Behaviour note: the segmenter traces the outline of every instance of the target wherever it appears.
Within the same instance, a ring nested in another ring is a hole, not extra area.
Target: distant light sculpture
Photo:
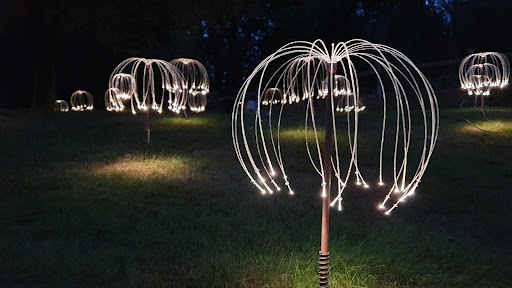
[[[116,88],[109,88],[105,93],[105,106],[107,111],[112,112],[112,111],[117,112],[123,112],[125,107],[122,101],[126,100],[124,95],[131,95],[129,94],[125,94],[120,91],[120,89]]]
[[[276,104],[283,103],[281,104],[286,104],[286,100],[287,99],[283,98],[283,94],[282,91],[278,88],[268,88],[263,95],[261,104],[263,105]]]
[[[89,111],[93,110],[94,106],[94,99],[92,95],[87,91],[81,90],[77,90],[71,95],[70,99],[71,109],[74,111]]]
[[[137,88],[135,78],[131,74],[123,73],[118,73],[120,74],[115,74],[112,78],[112,87],[116,87],[114,88],[117,89],[117,93],[116,97],[120,100],[128,100],[137,92]]]
[[[169,108],[173,112],[177,113],[186,108],[186,94],[182,89],[184,86],[184,80],[180,71],[173,65],[168,62],[157,59],[149,59],[132,57],[125,60],[116,67],[111,74],[109,80],[109,89],[105,98],[107,110],[114,111],[122,111],[124,107],[123,101],[130,99],[131,112],[135,115],[137,110],[145,111],[147,115],[146,120],[147,144],[150,145],[150,133],[149,114],[150,110],[156,111],[162,113],[165,98],[168,98]],[[112,99],[111,95],[116,95]]]
[[[67,102],[64,100],[56,100],[55,102],[54,109],[55,111],[62,112],[67,112],[69,111],[69,107]]]
[[[480,103],[481,111],[485,119],[489,121],[484,110],[485,97],[490,95],[492,89],[497,88],[503,88],[507,86],[509,82],[510,70],[510,64],[508,59],[504,54],[497,52],[486,52],[482,53],[471,54],[463,59],[459,67],[459,78],[462,89],[467,90],[468,96],[474,96],[474,106],[477,106],[478,99],[480,99]],[[479,129],[484,130],[476,126],[470,121],[466,119],[469,124]],[[461,102],[461,106],[465,101]]]
[[[282,47],[262,61],[249,76],[240,89],[232,112],[232,134],[235,151],[243,170],[261,194],[272,194],[286,185],[289,194],[294,194],[283,162],[280,132],[284,107],[282,102],[275,118],[270,111],[265,122],[259,105],[254,116],[244,113],[243,105],[248,91],[256,90],[259,103],[263,103],[268,87],[283,87],[283,94],[289,96],[290,102],[305,101],[305,135],[307,151],[311,162],[321,180],[322,218],[320,261],[320,287],[328,287],[329,254],[328,249],[329,212],[331,206],[337,206],[341,211],[342,195],[349,183],[350,177],[354,175],[356,184],[366,188],[370,187],[365,180],[358,164],[359,109],[352,109],[353,113],[335,114],[335,97],[353,98],[351,103],[359,103],[359,79],[356,68],[362,64],[369,66],[376,76],[382,91],[383,115],[380,142],[377,183],[380,187],[389,184],[384,200],[377,206],[388,214],[407,198],[414,194],[426,169],[434,148],[438,134],[439,120],[438,106],[434,91],[426,78],[414,64],[402,53],[390,47],[361,40],[354,40],[333,44],[329,50],[322,40],[311,42],[298,41],[290,43]],[[325,148],[320,150],[318,106],[319,101],[325,102]],[[349,142],[349,157],[343,160],[340,151],[345,146],[338,142],[339,131],[345,131]],[[390,163],[391,169],[385,171],[384,156],[385,146],[394,153]],[[421,120],[413,126],[410,111],[413,106],[421,110]],[[411,134],[418,131],[424,140],[416,140],[421,152],[414,151]],[[331,198],[331,175],[336,180],[337,197]],[[337,114],[346,119],[345,125],[335,119]],[[248,131],[254,131],[255,137],[248,137]],[[271,112],[274,101],[267,101]],[[391,176],[389,181],[384,182],[384,176]],[[313,134],[315,140],[310,140],[309,134]]]
[[[287,99],[289,104],[298,103],[302,100],[306,100],[315,96],[315,91],[319,91],[316,95],[317,99],[323,97],[322,89],[319,89],[321,84],[316,78],[313,84],[316,87],[306,87],[302,84],[312,80],[310,79],[311,73],[315,72],[319,74],[317,78],[322,80],[327,76],[322,74],[326,72],[322,69],[319,69],[319,62],[313,57],[307,56],[303,56],[291,60],[282,73],[281,78],[283,78],[282,83],[285,98]]]
[[[183,86],[178,88],[172,87],[167,87],[170,92],[175,93],[185,93],[186,95],[187,103],[191,111],[197,113],[205,111],[205,109],[207,102],[207,95],[209,92],[209,80],[207,71],[203,65],[197,60],[185,58],[178,58],[169,62],[178,69],[182,73],[184,80]],[[171,110],[176,109],[176,104],[169,102],[169,109]]]
[[[182,74],[176,67],[165,61],[157,59],[149,59],[132,57],[125,60],[118,65],[111,74],[109,80],[109,88],[116,88],[120,90],[120,98],[124,100],[130,99],[131,105],[131,112],[135,115],[137,110],[146,111],[153,110],[159,113],[163,113],[163,107],[164,99],[168,97],[170,110],[176,113],[178,113],[185,108],[186,100],[186,94],[179,89],[184,85]],[[171,94],[169,90],[173,91]]]
[[[504,54],[496,52],[486,52],[484,53],[478,53],[469,55],[463,59],[459,67],[459,78],[462,89],[467,90],[468,95],[483,96],[489,96],[491,89],[496,87],[503,88],[509,84],[510,64],[507,57]]]

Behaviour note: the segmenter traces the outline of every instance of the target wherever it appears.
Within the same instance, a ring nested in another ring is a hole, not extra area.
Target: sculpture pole
[[[319,280],[320,288],[325,288],[329,286],[328,276],[329,272],[329,253],[328,249],[329,243],[329,227],[330,205],[331,177],[331,162],[333,139],[332,140],[333,128],[333,113],[334,113],[332,105],[333,98],[332,88],[333,76],[336,72],[336,63],[328,63],[329,83],[328,94],[326,98],[326,113],[325,144],[324,157],[323,155],[324,177],[325,181],[322,185],[326,192],[323,196],[322,203],[321,242],[321,247],[319,255]]]

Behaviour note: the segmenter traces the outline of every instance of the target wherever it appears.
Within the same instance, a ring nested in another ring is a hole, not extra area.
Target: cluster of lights
[[[172,93],[179,91],[185,93],[187,103],[191,111],[197,113],[205,111],[205,109],[207,102],[207,95],[209,92],[209,81],[208,74],[204,66],[197,60],[185,58],[178,58],[169,62],[178,69],[182,73],[184,83],[182,87],[166,87]],[[173,110],[173,99],[169,99],[169,109]]]
[[[483,96],[489,96],[492,88],[502,88],[508,85],[510,70],[510,64],[507,57],[504,54],[496,52],[486,52],[484,53],[478,53],[470,55],[464,58],[459,67],[459,78],[462,89],[467,90],[468,95]]]
[[[69,107],[67,102],[64,100],[56,100],[54,106],[54,110],[60,112],[67,112],[69,111]]]
[[[77,90],[72,94],[70,98],[71,110],[79,112],[82,111],[89,111],[93,110],[94,106],[94,100],[93,96],[89,92],[82,90]]]
[[[439,111],[434,91],[426,78],[412,62],[400,52],[390,47],[361,40],[353,40],[332,45],[330,50],[320,39],[313,42],[297,41],[285,45],[262,61],[245,81],[237,95],[232,114],[232,133],[235,151],[241,166],[251,181],[262,194],[271,194],[282,189],[279,182],[287,186],[289,195],[295,193],[290,186],[282,157],[280,137],[281,121],[284,114],[283,104],[305,101],[305,135],[307,151],[311,162],[321,179],[321,197],[327,197],[325,171],[331,169],[336,180],[337,196],[329,200],[331,204],[341,210],[342,194],[350,182],[351,177],[355,177],[355,184],[370,188],[359,168],[358,157],[359,112],[365,109],[359,98],[359,82],[354,59],[362,60],[369,65],[376,75],[382,91],[383,113],[378,165],[377,185],[382,186],[389,183],[389,191],[378,207],[388,214],[408,197],[414,194],[427,167],[437,139],[439,124]],[[325,167],[319,141],[320,131],[318,123],[323,123],[315,111],[315,103],[327,97],[332,97],[331,105],[334,146],[331,167]],[[243,112],[248,92],[256,90],[259,104],[254,115]],[[349,158],[342,159],[341,147],[346,147],[337,140],[337,134],[344,130],[348,138]],[[411,133],[418,128],[422,133],[424,141],[418,141],[419,155],[413,155]],[[410,112],[413,102],[417,102],[423,116],[419,124],[412,125]],[[389,171],[384,172],[384,149],[389,146],[394,151]],[[334,111],[346,112],[346,121],[341,125]],[[268,119],[264,120],[260,105],[269,105]],[[273,104],[281,104],[280,109],[275,109],[277,116],[272,118]],[[412,159],[417,159],[417,168],[413,169]],[[391,178],[385,183],[383,177],[391,174]],[[254,131],[255,135],[249,138],[247,131]],[[386,116],[390,113],[396,113],[396,118]],[[334,97],[340,97],[337,104]],[[314,139],[307,136],[313,133]],[[392,198],[396,200],[389,204]]]

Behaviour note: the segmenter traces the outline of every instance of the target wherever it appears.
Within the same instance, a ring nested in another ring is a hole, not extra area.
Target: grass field
[[[152,144],[148,150],[145,145],[144,115],[135,117],[104,112],[49,114],[2,111],[0,119],[0,287],[315,287],[320,234],[320,200],[318,196],[319,178],[314,174],[304,153],[300,122],[285,129],[284,148],[291,152],[286,156],[290,163],[289,173],[296,195],[260,196],[243,173],[236,159],[231,142],[230,115],[210,113],[194,115],[188,119],[166,116],[152,119]],[[377,211],[372,191],[349,190],[345,198],[344,213],[331,213],[331,287],[494,287],[512,287],[512,109],[497,109],[486,112],[492,122],[484,122],[478,111],[445,110],[441,112],[440,138],[428,169],[415,197],[386,217]],[[465,117],[480,127],[497,133],[481,131],[464,122]]]

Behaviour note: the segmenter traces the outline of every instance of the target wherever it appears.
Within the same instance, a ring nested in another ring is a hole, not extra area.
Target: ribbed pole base
[[[319,287],[321,288],[325,288],[329,287],[329,282],[328,278],[329,270],[329,253],[324,254],[320,252],[319,253],[319,273],[318,271],[319,277]]]

